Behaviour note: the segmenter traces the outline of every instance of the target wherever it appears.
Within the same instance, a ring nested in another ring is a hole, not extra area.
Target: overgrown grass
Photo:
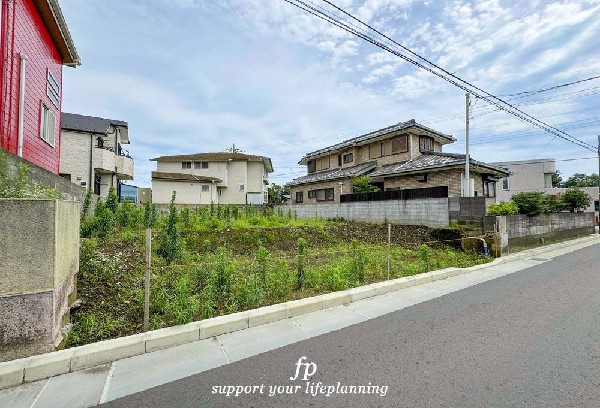
[[[254,240],[252,250],[237,253],[234,245],[216,247],[205,239],[183,239],[183,247],[178,257],[170,263],[156,252],[152,256],[153,266],[151,284],[151,330],[287,301],[350,288],[387,279],[387,246],[382,244],[365,244],[355,240],[344,242],[345,238],[324,234],[319,242],[308,245],[304,238],[297,239],[293,249],[278,249],[276,243],[262,242],[263,234],[249,236]],[[73,328],[68,338],[68,347],[142,331],[144,258],[144,237],[142,228],[116,227],[115,233],[82,240],[79,284],[79,292],[85,303],[73,316]],[[447,246],[431,247],[424,245],[394,245],[391,249],[391,277],[402,277],[448,267],[465,267],[486,262],[490,259],[477,254],[463,253]],[[259,222],[298,232],[290,225],[298,225],[300,220],[275,214],[268,217],[253,215],[247,217],[268,218]],[[179,215],[180,228],[196,226],[199,232],[209,224],[199,218],[197,210]],[[327,222],[320,220],[307,221],[324,228]],[[317,231],[302,225],[301,234]],[[183,236],[188,238],[197,234],[184,229]],[[154,233],[154,242],[159,242],[161,231]],[[246,215],[240,215],[239,219],[247,221]],[[226,228],[214,234],[225,234]],[[160,216],[157,224],[165,224]]]

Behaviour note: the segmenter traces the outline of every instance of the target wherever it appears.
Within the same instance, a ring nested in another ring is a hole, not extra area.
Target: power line
[[[600,76],[596,76],[592,77],[568,83],[558,85],[543,89],[532,91],[525,91],[512,94],[496,95],[499,96],[517,96],[527,94],[534,94],[541,93],[560,88],[570,86],[572,85],[581,83],[600,78]]]
[[[310,1],[296,0],[283,0],[289,3],[366,41],[412,64],[429,72],[471,94],[531,125],[586,149],[596,152],[596,148],[590,144],[574,137],[526,113],[507,102],[449,72],[404,46],[327,0],[323,1],[395,45],[410,53],[413,57],[408,56],[381,41],[374,38],[362,29],[357,29],[351,24],[335,15],[324,10]]]

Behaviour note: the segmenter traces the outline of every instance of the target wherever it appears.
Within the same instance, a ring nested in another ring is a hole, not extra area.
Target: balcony
[[[132,180],[134,173],[134,163],[132,158],[128,156],[122,155],[116,155],[115,160],[116,172],[119,179],[126,180]]]
[[[115,170],[115,152],[108,149],[100,147],[93,148],[93,158],[92,163],[95,170],[101,173],[113,173]]]

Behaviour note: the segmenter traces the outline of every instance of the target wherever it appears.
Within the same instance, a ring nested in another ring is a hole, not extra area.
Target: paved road
[[[384,316],[227,365],[108,403],[104,407],[309,407],[600,407],[600,245],[594,245],[516,273],[449,294]],[[246,386],[244,395],[227,397],[213,393],[215,386]],[[288,385],[292,394],[269,396],[273,386]],[[290,379],[298,371],[300,377],[315,371],[308,381]],[[362,389],[350,389],[348,385],[364,385]],[[296,366],[302,356],[302,363],[315,363]]]

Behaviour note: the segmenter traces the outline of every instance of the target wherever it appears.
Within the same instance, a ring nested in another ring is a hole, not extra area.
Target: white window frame
[[[505,191],[509,191],[510,189],[510,181],[509,177],[507,177],[502,180],[502,190]],[[505,182],[506,184],[506,189],[505,186]]]
[[[244,192],[245,190],[245,184],[240,184],[239,186],[239,190],[240,192]]]
[[[182,170],[192,169],[192,162],[188,161],[183,161],[182,164]]]
[[[201,187],[201,191],[204,192],[209,192],[210,190],[210,186],[208,185],[203,184]]]
[[[48,144],[54,148],[56,144],[56,117],[52,111],[46,104],[42,102],[40,108],[40,123],[39,134],[41,139]]]

